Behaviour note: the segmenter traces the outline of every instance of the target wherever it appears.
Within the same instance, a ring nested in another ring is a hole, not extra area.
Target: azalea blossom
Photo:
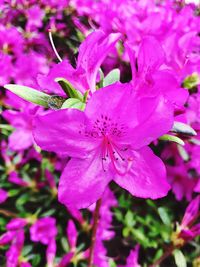
[[[187,242],[190,241],[200,234],[200,223],[194,224],[198,217],[199,217],[200,201],[200,197],[199,195],[194,199],[193,199],[186,209],[186,210],[180,225],[177,226],[177,230],[172,235],[172,240],[175,245],[184,245],[186,241]]]
[[[0,190],[0,204],[4,202],[5,202],[8,197],[8,194],[5,190],[1,189]]]
[[[66,166],[60,179],[58,194],[59,200],[67,206],[73,206],[79,208],[85,208],[98,200],[102,195],[108,183],[112,180],[135,196],[154,199],[165,196],[170,188],[166,180],[166,173],[164,165],[160,159],[156,157],[147,145],[154,140],[163,134],[169,131],[173,123],[173,108],[162,96],[146,97],[142,95],[138,95],[129,84],[123,84],[117,83],[101,89],[94,93],[88,102],[84,113],[74,109],[66,109],[50,112],[44,115],[36,116],[34,123],[34,137],[37,144],[45,150],[52,151],[72,158]]]
[[[102,63],[111,50],[114,48],[116,43],[119,39],[121,35],[117,33],[107,35],[102,31],[98,30],[93,32],[84,40],[79,48],[79,52],[77,61],[76,68],[73,68],[68,61],[69,60],[64,60],[60,63],[53,66],[53,68],[49,71],[48,75],[39,75],[37,80],[42,90],[46,89],[48,92],[52,92],[56,93],[60,95],[62,92],[57,82],[55,82],[55,78],[62,77],[66,79],[78,90],[83,93],[85,93],[85,91],[90,89],[93,93],[96,89],[96,82],[99,69]]]

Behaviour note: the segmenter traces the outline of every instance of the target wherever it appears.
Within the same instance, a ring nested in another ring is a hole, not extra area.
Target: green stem
[[[161,257],[158,259],[151,265],[148,267],[156,267],[162,263],[160,262],[162,262],[168,257],[169,257],[176,248],[172,245],[170,245]]]

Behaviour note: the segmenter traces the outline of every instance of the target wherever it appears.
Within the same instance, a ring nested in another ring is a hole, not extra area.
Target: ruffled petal
[[[75,158],[71,159],[65,168],[60,179],[58,191],[58,197],[59,201],[68,207],[79,208],[77,209],[86,208],[98,200],[102,195],[107,185],[110,181],[112,177],[109,171],[104,172],[102,166],[102,161],[100,157],[94,155],[90,155],[90,157],[86,159],[77,159]]]
[[[122,176],[118,175],[115,176],[114,181],[123,188],[127,190],[134,196],[138,197],[155,199],[160,198],[166,196],[170,188],[169,184],[167,183],[166,176],[166,172],[165,167],[163,163],[158,157],[154,155],[150,148],[145,147],[137,151],[132,151],[132,161],[133,159],[132,165],[129,171],[126,175]]]
[[[173,113],[174,109],[171,103],[168,102],[165,98],[161,96],[154,101],[152,101],[153,111],[151,108],[147,108],[149,111],[149,115],[147,110],[145,110],[144,111],[145,117],[142,115],[139,122],[137,127],[131,132],[129,132],[127,139],[129,138],[131,144],[134,149],[139,149],[143,147],[144,146],[148,145],[153,141],[165,134],[172,128],[174,120],[174,115]],[[142,107],[145,109],[145,105]],[[142,109],[140,111],[142,114]],[[157,103],[156,105],[154,104]]]
[[[84,130],[85,117],[84,113],[78,110],[72,109],[64,109],[61,110],[50,112],[44,115],[39,115],[35,117],[33,125],[33,132],[34,138],[36,142],[41,148],[45,150],[54,152],[63,155],[74,157],[78,157],[82,158],[87,157],[88,151],[91,151],[96,145],[95,141],[90,138],[85,136],[85,128]]]

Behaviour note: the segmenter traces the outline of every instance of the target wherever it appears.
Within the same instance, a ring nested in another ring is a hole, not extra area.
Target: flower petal
[[[151,70],[155,70],[159,68],[162,63],[164,63],[165,59],[165,54],[163,49],[158,41],[152,36],[147,36],[141,42],[138,54],[138,70],[139,72],[143,72]]]
[[[122,34],[116,33],[114,33],[107,35],[102,31],[98,30],[90,34],[81,45],[79,49],[78,61],[77,65],[77,69],[84,69],[85,71],[89,87],[84,89],[90,89],[93,93],[96,89],[96,85],[95,87],[97,73],[102,63],[110,51],[115,45],[116,43],[119,39],[121,35]]]
[[[77,159],[75,158],[71,159],[65,168],[60,179],[58,191],[58,195],[59,201],[68,207],[72,207],[80,209],[85,208],[89,206],[98,200],[102,195],[107,185],[110,181],[112,177],[109,171],[104,172],[102,166],[102,161],[100,157],[94,155],[90,155],[90,157],[86,159]]]
[[[144,115],[142,115],[141,120],[138,124],[138,125],[133,131],[129,133],[129,138],[133,148],[136,149],[140,149],[140,148],[149,144],[156,139],[169,131],[172,127],[174,120],[173,112],[174,110],[172,105],[161,96],[151,102],[154,107],[153,111],[150,107],[148,110],[144,110],[144,112],[146,117],[144,120]],[[145,108],[145,104],[143,101],[143,108]],[[154,105],[154,101],[158,104]],[[142,113],[142,109],[140,110]],[[148,111],[149,109],[149,113],[148,115]],[[142,104],[141,107],[142,108]]]
[[[39,115],[35,117],[34,122],[34,128],[33,132],[34,138],[36,142],[42,149],[69,156],[82,158],[87,156],[87,152],[93,149],[96,143],[89,140],[91,139],[85,136],[84,129],[82,129],[82,125],[84,127],[85,116],[83,112],[73,109],[64,109],[61,110],[50,112],[44,115]],[[83,133],[80,132],[83,131]]]
[[[165,167],[163,163],[158,157],[154,155],[150,148],[145,147],[137,151],[132,152],[133,163],[131,168],[127,174],[123,176],[117,175],[114,179],[115,182],[123,188],[129,191],[133,196],[145,198],[150,198],[154,199],[159,198],[166,196],[170,188],[169,184],[167,183],[166,176],[166,172]]]
[[[23,150],[28,148],[33,144],[33,140],[32,131],[27,129],[21,128],[23,129],[16,129],[9,137],[9,148],[12,150],[16,151]]]
[[[188,226],[197,216],[199,211],[200,205],[200,196],[197,196],[196,198],[192,200],[186,209],[184,216],[181,223],[182,226]]]

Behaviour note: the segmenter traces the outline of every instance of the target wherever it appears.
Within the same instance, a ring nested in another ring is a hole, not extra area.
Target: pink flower
[[[47,218],[42,218],[37,220],[30,228],[30,230],[31,240],[35,242],[40,242],[45,245],[48,245],[49,243],[57,234],[56,222],[54,218],[50,217],[45,217]]]
[[[22,228],[28,224],[28,220],[24,218],[16,218],[12,219],[6,226],[6,229],[10,231],[18,230]]]
[[[55,239],[57,234],[56,221],[54,218],[50,217],[45,217],[47,218],[41,218],[36,221],[30,228],[30,237],[32,241],[36,242],[40,242],[45,245],[47,245],[46,254],[47,263],[49,267],[53,266],[53,264],[56,252],[56,243]]]
[[[24,243],[24,237],[25,239],[24,232],[23,230],[22,230],[20,230],[15,232],[15,236],[12,241],[11,245],[6,253],[7,267],[17,267],[19,262],[18,263],[19,259]]]
[[[38,82],[40,86],[43,90],[52,91],[56,93],[61,94],[60,86],[54,81],[55,78],[62,77],[66,79],[78,90],[83,93],[89,89],[93,92],[96,90],[96,80],[99,69],[102,63],[110,51],[114,46],[120,37],[122,35],[114,33],[107,36],[103,31],[97,31],[90,34],[81,45],[79,48],[79,53],[77,61],[77,64],[75,69],[69,64],[67,60],[64,60],[60,63],[52,68],[47,76],[38,75]]]
[[[34,135],[36,142],[45,150],[51,151],[72,157],[63,172],[60,180],[58,193],[59,201],[68,206],[72,206],[78,208],[83,208],[87,207],[98,200],[102,195],[107,185],[112,179],[122,187],[130,192],[134,196],[154,199],[165,196],[170,188],[166,180],[166,173],[164,165],[160,159],[156,157],[147,145],[154,140],[171,129],[173,122],[173,109],[162,96],[152,97],[144,97],[135,93],[130,85],[117,83],[117,84],[103,88],[95,92],[90,99],[86,107],[85,112],[73,109],[66,109],[50,112],[35,118]]]
[[[0,204],[4,202],[5,202],[8,197],[8,194],[5,190],[1,189],[0,190]]]
[[[117,267],[140,267],[140,265],[138,263],[139,246],[139,245],[136,245],[133,251],[132,249],[127,259],[126,265],[120,266]]]
[[[8,180],[10,182],[18,185],[23,187],[27,187],[31,184],[29,182],[25,181],[20,177],[19,176],[17,172],[16,171],[12,171],[9,175]]]
[[[197,219],[199,216],[200,200],[200,196],[198,196],[194,199],[193,199],[186,209],[184,216],[180,225],[177,226],[177,230],[172,235],[172,241],[173,241],[175,245],[182,245],[186,242],[190,241],[200,234],[200,223],[196,224],[194,224]]]
[[[34,113],[39,109],[30,103],[26,105],[23,110],[19,111],[11,110],[7,110],[3,111],[2,115],[15,129],[13,133],[9,136],[9,147],[11,150],[18,151],[26,149],[33,145],[32,128],[32,121]]]
[[[177,107],[181,108],[186,101],[188,96],[188,91],[180,87],[180,86],[174,74],[166,65],[166,58],[165,53],[162,47],[156,38],[152,36],[147,36],[143,38],[143,39],[139,47],[137,58],[135,57],[135,53],[130,43],[126,44],[127,51],[129,55],[132,72],[132,81],[135,87],[139,90],[145,90],[146,94],[152,91],[156,92],[160,91],[165,97],[167,99]]]

